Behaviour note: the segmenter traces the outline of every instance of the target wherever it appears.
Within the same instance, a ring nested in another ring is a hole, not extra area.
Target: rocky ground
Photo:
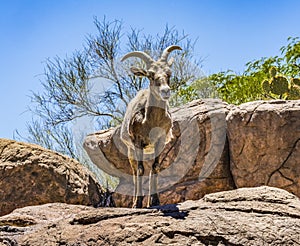
[[[63,245],[69,246],[116,245],[237,245],[300,245],[300,202],[298,198],[284,190],[264,186],[259,188],[245,188],[206,195],[203,199],[196,201],[189,201],[179,204],[167,205],[151,209],[107,208],[95,208],[79,205],[72,205],[61,203],[56,203],[20,208],[7,215],[0,217],[0,245],[37,246],[42,245],[46,246]]]

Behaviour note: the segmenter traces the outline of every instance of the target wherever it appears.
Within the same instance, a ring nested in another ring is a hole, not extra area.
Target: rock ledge
[[[300,240],[300,202],[298,198],[284,190],[264,186],[257,188],[243,188],[235,190],[210,194],[197,201],[187,201],[179,204],[167,205],[149,209],[107,208],[95,208],[84,206],[58,203],[27,207],[16,210],[10,214],[0,218],[0,245],[36,246],[41,245],[86,245],[91,246],[104,245],[215,245],[296,245]]]

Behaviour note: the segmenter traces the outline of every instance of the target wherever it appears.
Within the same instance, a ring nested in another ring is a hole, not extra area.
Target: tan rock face
[[[0,216],[9,213],[16,208],[53,202],[61,202],[86,205],[97,205],[101,200],[102,192],[101,188],[95,180],[90,172],[79,163],[72,159],[57,153],[47,150],[36,145],[28,144],[0,138]]]
[[[230,106],[223,102],[216,100],[199,100],[172,110],[174,139],[165,148],[161,155],[161,164],[165,169],[159,176],[161,192],[162,204],[179,202],[189,199],[197,199],[208,193],[240,187],[249,187],[267,185],[283,188],[300,196],[300,100],[288,101],[279,100],[269,101],[260,101],[243,104],[239,106]],[[126,154],[126,146],[119,141],[119,128],[91,134],[87,137],[85,143],[85,148],[93,162],[106,172],[114,176],[120,177],[120,183],[115,198],[118,206],[130,206],[131,198],[122,194],[130,195],[132,191],[131,171]],[[144,186],[147,186],[147,179]]]
[[[230,150],[230,164],[235,183],[237,187],[245,187],[267,185],[283,188],[300,196],[300,101],[281,101],[260,101],[243,104],[231,110],[227,117],[228,135]]]
[[[228,144],[226,138],[226,116],[229,111],[230,106],[219,100],[210,99],[212,100],[198,100],[178,108],[174,108],[171,113],[173,120],[173,139],[165,148],[160,155],[160,162],[163,169],[158,176],[161,203],[164,204],[181,202],[190,199],[199,199],[208,193],[225,190],[233,189],[234,185],[229,171]],[[91,159],[96,165],[109,174],[120,178],[120,183],[114,196],[117,206],[131,206],[133,190],[133,185],[130,165],[127,156],[127,147],[121,142],[119,128],[96,132],[86,137],[84,147]],[[151,156],[146,156],[149,161],[145,164],[146,168],[146,175],[148,175],[152,163]],[[146,187],[143,194],[147,194],[148,182],[148,177],[144,176],[144,187]]]
[[[0,245],[36,246],[45,245],[84,245],[88,246],[109,245],[241,245],[245,246],[260,245],[297,245],[300,240],[300,202],[298,198],[284,190],[268,187],[247,188],[207,195],[202,199],[197,201],[189,201],[176,205],[167,205],[152,209],[104,208],[95,208],[77,205],[72,205],[57,203],[22,208],[0,218]]]

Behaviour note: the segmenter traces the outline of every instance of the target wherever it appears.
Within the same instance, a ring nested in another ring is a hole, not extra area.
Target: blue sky
[[[26,132],[26,122],[30,121],[31,114],[25,111],[30,104],[30,91],[40,91],[45,59],[57,56],[64,57],[77,49],[81,49],[87,35],[96,31],[92,20],[95,15],[102,21],[104,14],[108,20],[122,20],[126,29],[132,27],[144,30],[144,33],[154,34],[163,31],[166,24],[174,26],[179,30],[183,30],[193,39],[198,38],[195,50],[196,55],[204,58],[203,69],[205,73],[209,74],[229,69],[241,72],[246,62],[266,56],[278,55],[280,47],[286,44],[289,36],[300,36],[300,20],[299,16],[300,0],[187,0],[167,1],[161,0],[143,1],[139,0],[127,1],[75,0],[63,0],[59,1],[49,0],[2,0],[0,4],[0,28],[1,32],[0,45],[0,73],[0,112],[1,116],[0,131],[0,138],[13,138],[13,133],[17,128],[24,136]]]

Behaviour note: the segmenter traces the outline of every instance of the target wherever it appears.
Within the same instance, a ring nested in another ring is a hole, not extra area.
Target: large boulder
[[[162,204],[179,202],[189,199],[197,199],[208,193],[240,187],[254,187],[264,185],[268,185],[285,189],[299,196],[300,194],[300,100],[287,101],[283,100],[259,101],[247,103],[237,106],[229,105],[218,100],[198,100],[172,110],[174,139],[165,148],[161,156],[161,163],[165,169],[159,176],[161,192]],[[128,160],[126,147],[120,140],[120,128],[116,128],[98,132],[87,136],[84,145],[92,161],[103,170],[109,174],[120,178],[120,183],[116,191],[115,197],[118,206],[130,206],[132,199],[127,197],[132,193],[132,179],[130,166]],[[146,178],[144,187],[148,187]],[[126,194],[126,196],[117,194]]]
[[[0,216],[9,213],[16,208],[27,206],[56,202],[62,202],[74,204],[91,205],[97,206],[102,200],[103,192],[100,186],[96,181],[91,173],[76,161],[68,157],[32,144],[23,143],[5,139],[0,139]]]
[[[273,186],[285,189],[300,197],[300,100],[290,101],[278,100],[272,101],[259,101],[247,103],[241,105],[233,108],[227,116],[228,136],[230,152],[230,166],[236,187],[249,187],[265,185]]]
[[[172,109],[171,113],[173,120],[173,138],[160,155],[160,162],[163,168],[158,177],[159,183],[160,198],[162,204],[175,203],[190,199],[195,200],[201,198],[206,194],[219,191],[228,190],[235,188],[229,169],[229,162],[228,143],[226,137],[226,116],[230,109],[229,105],[217,99],[210,99],[206,100],[197,100],[180,107]],[[94,133],[87,136],[84,143],[84,147],[92,161],[104,171],[113,176],[120,177],[120,182],[115,192],[114,197],[117,206],[131,206],[133,189],[132,174],[129,162],[127,156],[127,149],[120,139],[120,128],[106,130]],[[146,175],[148,175],[151,164],[151,156],[145,156],[148,160],[146,164]],[[149,186],[147,177],[144,177],[144,194],[147,194],[147,189]]]
[[[248,246],[257,245],[297,245],[300,240],[300,200],[295,196],[279,188],[261,187],[257,188],[240,189],[206,195],[203,199],[195,201],[187,201],[181,204],[165,205],[155,209],[95,208],[83,206],[63,204],[59,203],[28,207],[17,209],[10,214],[0,217],[0,245],[36,246],[45,245],[83,245],[87,246],[110,245],[240,245]]]

